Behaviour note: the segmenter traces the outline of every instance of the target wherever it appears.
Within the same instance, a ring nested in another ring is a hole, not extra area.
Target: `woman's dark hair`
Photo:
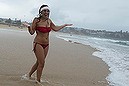
[[[42,5],[39,9],[39,15],[41,13],[41,9],[44,7],[48,7],[48,5]]]
[[[40,19],[42,14],[41,13],[41,9],[44,7],[48,7],[48,5],[43,5],[39,8],[39,12],[38,16],[40,16],[36,19]]]

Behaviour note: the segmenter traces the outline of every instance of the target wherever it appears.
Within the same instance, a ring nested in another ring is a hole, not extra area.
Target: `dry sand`
[[[41,83],[45,86],[107,86],[108,84],[105,78],[108,76],[109,72],[108,67],[102,60],[97,57],[93,56],[92,53],[96,51],[94,49],[89,46],[85,46],[81,44],[69,42],[67,42],[61,39],[56,38],[55,35],[60,33],[51,32],[50,37],[50,46],[48,55],[46,59],[46,62],[42,77],[42,80],[47,80],[48,82]],[[34,63],[36,59],[35,58],[34,54],[32,51],[32,44],[34,36],[30,36],[30,34],[26,31],[16,31],[18,30],[12,31],[4,30],[0,30],[0,86],[36,86],[38,85],[34,82],[25,80],[21,80],[21,76],[29,71],[31,67]]]
[[[15,30],[22,30],[20,31],[25,30],[26,30],[28,29],[24,27],[22,28],[21,28],[17,26],[10,26],[9,28],[9,25],[1,24],[0,25],[0,29],[4,29]]]

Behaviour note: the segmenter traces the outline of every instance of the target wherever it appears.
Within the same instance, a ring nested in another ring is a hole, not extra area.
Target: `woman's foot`
[[[32,81],[36,79],[33,77],[29,77],[29,75],[28,74],[24,74],[21,78],[23,80],[32,80]]]
[[[35,86],[44,86],[42,83],[36,80],[36,84],[38,85]]]

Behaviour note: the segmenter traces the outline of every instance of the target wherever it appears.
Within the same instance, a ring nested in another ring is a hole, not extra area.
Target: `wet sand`
[[[47,55],[45,67],[43,72],[42,79],[43,80],[48,81],[41,83],[45,86],[107,86],[108,84],[105,78],[108,76],[109,72],[108,67],[102,60],[97,57],[93,56],[92,53],[96,51],[95,49],[87,45],[87,46],[81,44],[69,42],[67,42],[61,39],[55,37],[55,35],[60,33],[51,32],[50,35],[50,44],[48,56]],[[38,85],[34,82],[26,80],[21,80],[21,76],[29,71],[31,67],[34,63],[36,59],[32,50],[33,49],[32,44],[34,36],[32,36],[26,31],[19,31],[21,30],[16,31],[0,30],[0,40],[1,38],[0,45],[0,86],[36,86]]]

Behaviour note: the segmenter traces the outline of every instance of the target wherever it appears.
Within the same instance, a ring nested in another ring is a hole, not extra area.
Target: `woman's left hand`
[[[65,24],[65,26],[72,26],[74,24]]]

